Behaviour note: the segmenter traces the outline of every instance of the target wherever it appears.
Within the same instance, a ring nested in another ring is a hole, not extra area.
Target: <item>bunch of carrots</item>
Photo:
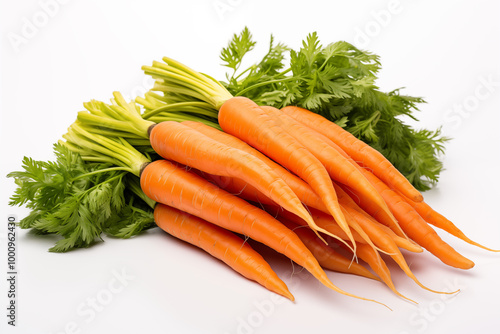
[[[424,202],[423,197],[384,156],[337,125],[306,109],[290,106],[279,109],[259,105],[242,96],[234,97],[217,81],[166,57],[163,62],[154,62],[152,66],[145,66],[144,71],[156,79],[155,90],[132,102],[126,102],[119,93],[115,93],[111,104],[95,101],[85,104],[86,110],[81,112],[61,143],[88,161],[106,162],[124,168],[139,178],[138,184],[131,189],[150,201],[156,224],[168,233],[205,250],[244,276],[259,283],[268,289],[293,300],[293,295],[268,264],[241,236],[247,237],[266,245],[303,267],[327,287],[343,294],[363,299],[340,289],[331,282],[323,269],[353,274],[383,281],[390,289],[403,298],[408,299],[397,291],[381,254],[386,254],[412,279],[423,288],[439,293],[421,284],[410,269],[400,249],[418,253],[426,249],[447,265],[462,269],[470,269],[475,265],[441,239],[430,225],[434,225],[471,244],[493,251],[467,238],[455,225]],[[372,272],[359,263],[358,258],[368,264]],[[217,117],[217,124],[209,118]]]
[[[220,82],[169,58],[142,69],[156,80],[154,88],[143,97],[127,103],[120,93],[115,93],[110,104],[98,101],[85,102],[85,111],[81,111],[59,143],[89,162],[106,163],[107,170],[123,170],[137,176],[127,187],[152,208],[157,225],[171,235],[201,248],[242,275],[293,301],[292,293],[260,254],[245,241],[249,238],[266,245],[303,267],[323,284],[334,291],[361,299],[366,299],[339,289],[323,270],[342,272],[382,281],[397,295],[410,300],[397,291],[382,253],[393,260],[415,283],[428,290],[438,293],[420,283],[408,266],[401,249],[416,253],[427,250],[449,266],[461,269],[471,269],[475,263],[460,254],[438,236],[431,224],[473,245],[496,252],[469,239],[453,223],[426,204],[421,193],[380,153],[334,123],[311,111],[290,105],[281,109],[259,105],[244,96],[232,96]],[[357,260],[365,261],[371,271]]]

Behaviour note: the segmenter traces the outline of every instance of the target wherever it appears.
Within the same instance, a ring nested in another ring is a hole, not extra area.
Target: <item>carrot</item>
[[[399,248],[404,249],[408,251],[416,253],[420,253],[423,252],[423,248],[421,247],[413,241],[407,238],[403,238],[395,234],[391,229],[386,226],[382,224],[378,224],[379,228],[383,230],[386,234],[390,236]],[[377,223],[372,217],[367,214],[366,214],[365,218],[372,219],[373,222]]]
[[[399,250],[394,240],[379,227],[366,218],[361,214],[354,209],[351,213],[353,218],[356,219],[359,224],[367,234],[372,241],[378,247],[390,255],[391,257],[399,266],[405,273],[409,277],[412,279],[421,287],[432,292],[442,293],[431,289],[423,285],[416,277],[410,269],[407,263],[402,254]]]
[[[164,158],[184,164],[215,175],[236,177],[246,181],[278,204],[301,217],[314,229],[318,229],[309,214],[295,194],[283,180],[270,168],[257,158],[252,155],[220,143],[185,125],[174,121],[167,121],[155,125],[150,132],[150,142],[155,152]]]
[[[234,195],[246,200],[263,205],[278,205],[268,197],[263,194],[255,188],[244,181],[240,179],[236,178],[226,177],[222,177],[210,174],[204,173],[201,175],[197,171],[193,171],[208,180],[212,183],[218,186],[222,189]]]
[[[370,169],[374,174],[391,187],[399,190],[409,198],[417,202],[423,201],[423,197],[399,171],[379,152],[340,127],[336,124],[319,115],[302,108],[292,106],[288,106],[280,109],[286,114],[314,129],[329,138],[338,145],[350,156],[361,165]]]
[[[228,230],[245,235],[272,248],[303,267],[307,270],[322,283],[330,289],[349,296],[365,300],[370,300],[356,296],[341,290],[332,283],[315,258],[299,239],[297,235],[264,211],[235,196],[228,193],[200,177],[186,170],[179,165],[166,160],[157,160],[147,165],[142,171],[140,180],[141,188],[148,197],[160,203],[171,206],[196,216]]]
[[[186,121],[181,123],[193,128],[215,140],[227,145],[241,150],[251,154],[258,158],[274,170],[290,187],[299,198],[304,205],[329,213],[327,208],[319,197],[307,183],[278,164],[266,156],[243,141],[229,134],[199,122],[190,121]],[[239,194],[239,196],[248,200],[265,204],[270,204],[275,202],[269,202],[268,198],[246,182],[234,178],[209,176],[207,176],[215,181],[221,187],[231,193]]]
[[[350,248],[345,241],[349,240],[348,237],[331,215],[312,209],[311,214],[317,225],[320,226],[335,236],[334,238],[341,242],[345,245]],[[366,234],[354,220],[345,209],[341,207],[347,219],[349,225],[353,227],[353,231],[352,231],[355,242],[368,244],[375,249],[377,248]],[[290,221],[298,225],[307,226],[306,222],[299,217],[289,212],[282,210],[271,205],[265,205],[265,209],[272,214]],[[354,250],[352,247],[351,250],[354,254]]]
[[[386,264],[377,251],[365,244],[359,244],[357,248],[357,253],[358,257],[368,264],[370,267],[381,279],[394,293],[402,298],[412,302],[417,303],[415,301],[401,294],[396,288],[392,280],[390,271]]]
[[[380,224],[371,216],[358,206],[356,202],[340,187],[334,183],[335,188],[338,195],[339,201],[344,208],[349,212],[354,219],[369,220],[370,224],[374,224],[388,235],[395,242],[397,246],[410,251],[415,252],[421,252],[424,250],[414,242],[406,238],[401,237],[396,234],[388,227],[382,224]]]
[[[357,168],[358,166],[353,160],[352,163],[337,150],[326,142],[316,131],[299,122],[276,108],[263,105],[262,109],[270,115],[279,118],[282,123],[282,127],[291,135],[309,149],[309,150],[324,166],[332,179],[348,186],[355,190],[362,196],[364,196],[374,204],[391,216],[392,214],[381,196]]]
[[[157,225],[169,234],[202,249],[214,257],[224,262],[234,270],[249,279],[257,282],[268,289],[285,297],[293,301],[294,297],[289,291],[286,285],[276,274],[265,260],[248,243],[229,231],[219,227],[199,218],[163,204],[157,203],[154,210],[154,218]]]
[[[348,206],[347,209],[353,218],[357,221],[360,226],[366,233],[375,245],[390,255],[391,257],[405,273],[410,278],[421,287],[432,292],[439,293],[445,293],[443,292],[435,291],[423,285],[416,277],[410,269],[404,257],[398,248],[395,242],[384,230],[380,228],[380,224],[370,219],[367,219],[364,215]],[[349,196],[340,188],[336,188],[341,204],[347,204]]]
[[[322,204],[321,200],[307,183],[281,166],[259,151],[255,149],[243,141],[236,137],[207,125],[199,122],[191,121],[184,121],[182,123],[219,142],[229,146],[243,151],[253,155],[262,161],[276,172],[276,174],[284,180],[297,195],[302,202],[308,206]]]
[[[399,196],[396,192],[391,189],[383,182],[370,172],[365,171],[365,175],[376,188],[383,197],[406,234],[419,245],[426,249],[437,257],[444,263],[453,267],[463,269],[469,269],[473,267],[475,263],[460,254],[440,238],[438,234],[434,231],[418,213],[417,211]],[[369,206],[361,199],[357,199],[359,205],[371,214]]]
[[[500,250],[495,250],[482,245],[474,241],[469,238],[454,224],[444,216],[437,212],[424,201],[418,203],[411,200],[399,193],[402,199],[403,199],[416,210],[421,217],[428,223],[433,225],[470,244],[484,249],[489,251],[496,252],[500,252]]]
[[[380,210],[380,205],[377,205],[377,203],[370,200],[365,200],[364,202],[368,206],[370,206],[370,211],[375,218],[380,222],[391,228],[398,236],[407,239],[407,237],[397,222],[391,211],[389,209],[385,210]],[[311,128],[305,127],[308,129],[312,136],[316,135],[320,139],[327,144],[333,148],[341,155],[351,163],[360,172],[364,175],[366,171],[362,168],[341,148],[335,143],[327,137]],[[317,205],[313,202],[310,206],[314,208],[318,209],[326,213],[329,213],[323,209],[323,207]],[[373,186],[370,182],[370,186],[374,187]],[[385,200],[383,205],[386,205]]]
[[[353,237],[339,204],[328,173],[321,163],[309,150],[290,135],[279,125],[279,120],[266,114],[260,107],[248,98],[240,97],[233,97],[228,100],[220,107],[218,118],[221,128],[232,135],[239,138],[290,170],[307,182],[322,200],[329,211],[347,235],[352,242]]]
[[[371,273],[371,272],[361,265],[346,258],[332,248],[326,245],[309,229],[307,227],[296,224],[284,218],[279,218],[280,223],[281,222],[290,229],[293,230],[311,252],[323,268],[339,272],[356,275],[376,280],[380,279]]]
[[[240,179],[228,177],[221,177],[193,170],[193,172],[230,193],[241,198],[258,204],[266,208],[266,210],[274,215],[286,216],[295,221],[299,221],[298,225],[308,226],[304,220],[297,216],[288,212],[283,212],[282,208],[278,206],[275,202],[270,199],[253,187]],[[334,222],[332,223],[328,222],[325,227],[325,222],[318,223],[314,222],[321,228],[329,232],[328,235],[344,243],[348,238],[344,231]],[[362,237],[355,229],[353,233],[355,241],[366,243],[367,236]],[[329,219],[333,221],[332,217],[328,215]],[[349,224],[351,224],[350,220],[348,219]]]

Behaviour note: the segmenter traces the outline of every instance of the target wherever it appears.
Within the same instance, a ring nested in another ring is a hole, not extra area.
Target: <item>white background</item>
[[[450,218],[472,238],[500,249],[499,189],[500,55],[500,3],[492,1],[404,1],[400,2],[378,1],[260,1],[238,0],[177,1],[68,1],[55,7],[41,5],[50,1],[2,1],[1,16],[1,192],[0,301],[2,334],[6,328],[5,227],[8,214],[22,219],[27,213],[25,209],[6,206],[14,188],[13,180],[4,177],[9,171],[18,170],[23,155],[45,160],[52,159],[52,144],[59,139],[85,102],[92,98],[107,100],[115,89],[130,97],[143,93],[150,83],[141,72],[140,66],[167,55],[220,79],[225,74],[217,54],[231,36],[247,25],[259,42],[254,60],[265,51],[270,33],[295,49],[311,31],[317,31],[323,43],[346,40],[380,55],[383,67],[378,84],[384,91],[404,86],[407,94],[425,97],[429,104],[422,105],[418,127],[434,129],[442,124],[444,134],[455,138],[446,145],[445,168],[438,186],[425,194],[427,202]],[[387,303],[394,311],[329,291],[304,272],[293,272],[290,262],[268,250],[262,250],[272,266],[289,286],[298,301],[275,301],[272,294],[258,285],[243,278],[209,256],[155,229],[131,240],[109,240],[90,248],[63,254],[53,254],[46,251],[56,240],[52,237],[34,237],[24,231],[19,231],[18,332],[23,333],[229,333],[420,333],[490,333],[500,326],[500,255],[480,250],[440,232],[457,250],[475,261],[476,267],[466,272],[449,268],[427,253],[407,257],[415,273],[427,286],[443,290],[462,288],[461,293],[450,299],[422,290],[392,266],[394,283],[402,293],[418,301],[419,307],[403,301],[379,283],[340,274],[329,274],[334,282],[347,291]],[[100,311],[92,315],[86,302],[97,297],[109,297]],[[116,273],[124,271],[127,277],[124,282],[116,281]],[[15,36],[25,38],[19,46],[12,42]],[[35,30],[25,27],[35,23]]]

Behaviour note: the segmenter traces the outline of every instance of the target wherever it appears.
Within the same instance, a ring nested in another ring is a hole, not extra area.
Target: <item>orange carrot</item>
[[[154,218],[157,225],[169,234],[202,249],[214,257],[224,262],[234,270],[249,279],[257,282],[268,289],[285,297],[293,301],[294,297],[289,291],[286,285],[276,274],[265,260],[245,241],[229,231],[194,216],[157,202],[154,211]]]
[[[375,224],[380,229],[386,233],[395,242],[397,246],[410,251],[415,252],[421,252],[424,250],[414,242],[406,238],[401,237],[397,235],[388,227],[384,225],[380,224],[371,216],[358,206],[356,202],[340,187],[334,183],[335,188],[338,195],[339,201],[344,208],[349,212],[354,219],[360,220],[364,220],[368,219],[370,222],[370,224]]]
[[[406,234],[419,245],[426,249],[440,259],[444,263],[456,268],[465,269],[469,269],[473,267],[475,263],[460,254],[440,238],[436,232],[427,224],[414,208],[401,198],[396,192],[391,189],[383,182],[370,172],[365,171],[365,175],[376,188],[383,197]],[[369,206],[361,199],[352,198],[358,201],[358,204],[369,213],[373,215],[369,210]]]
[[[379,205],[377,203],[370,200],[365,200],[364,202],[368,206],[370,206],[370,211],[376,220],[384,224],[392,229],[398,236],[403,238],[407,238],[407,237],[398,224],[395,218],[392,213],[388,208],[385,210],[381,210]],[[351,163],[360,172],[364,175],[366,171],[361,167],[341,148],[335,143],[327,137],[311,128],[307,127],[312,136],[316,136],[324,142],[333,148],[341,155]],[[327,213],[322,206],[317,205],[315,202],[307,203],[309,206],[317,209]],[[386,205],[385,200],[383,205]]]
[[[382,229],[378,223],[366,218],[363,214],[346,206],[352,216],[366,233],[376,246],[388,253],[391,257],[405,273],[409,277],[416,283],[423,288],[432,292],[443,293],[431,289],[423,285],[416,277],[410,269],[404,257],[398,248],[394,240]],[[336,189],[338,194],[340,203],[345,204],[349,197],[340,187]]]
[[[489,251],[496,252],[500,252],[500,250],[495,250],[482,245],[474,241],[469,238],[454,224],[444,216],[437,212],[424,201],[420,202],[416,202],[412,201],[399,193],[402,199],[403,199],[415,209],[418,213],[426,222],[435,226],[470,244],[484,249]]]
[[[303,267],[327,287],[342,294],[365,300],[367,299],[350,294],[340,289],[332,283],[315,258],[294,233],[267,213],[241,199],[226,192],[195,174],[190,172],[178,165],[166,160],[157,160],[147,165],[142,171],[140,181],[143,192],[153,200],[189,213],[228,230],[245,235],[272,248]]]
[[[302,108],[291,106],[281,108],[283,112],[329,138],[338,145],[350,156],[361,165],[368,168],[378,177],[391,187],[397,189],[416,202],[421,202],[423,198],[419,191],[414,188],[410,183],[382,154],[340,127],[332,122],[319,115]]]
[[[319,230],[299,199],[289,187],[273,170],[260,160],[252,155],[225,145],[183,124],[173,121],[165,121],[154,126],[150,133],[150,141],[154,151],[164,158],[190,166],[211,174],[234,177],[244,180],[287,210],[293,212],[305,220],[314,230]]]
[[[328,231],[335,236],[333,237],[348,247],[350,247],[346,242],[349,238],[334,219],[333,217],[326,213],[317,210],[311,209],[311,214],[317,225]],[[345,210],[345,209],[341,207],[346,216],[349,225],[353,227],[353,231],[352,232],[355,242],[360,243],[365,243],[376,249],[377,248],[372,242],[366,234]],[[265,209],[272,214],[279,217],[290,221],[298,225],[307,226],[306,222],[302,219],[294,214],[271,205],[265,205]],[[352,251],[355,250],[351,248]]]
[[[302,202],[308,206],[323,206],[321,200],[307,183],[281,166],[259,151],[255,149],[243,141],[236,137],[207,125],[200,122],[190,121],[185,121],[181,123],[186,125],[215,140],[226,145],[243,151],[253,155],[262,161],[276,172],[280,178],[282,178],[297,195]],[[234,186],[246,185],[246,183],[236,182]]]
[[[290,229],[293,230],[318,261],[323,268],[339,272],[361,276],[376,280],[380,280],[363,266],[346,258],[332,248],[326,245],[307,227],[296,224],[284,218],[279,218],[280,223],[281,222]]]
[[[268,115],[256,104],[248,98],[240,97],[233,97],[225,102],[219,110],[218,118],[221,129],[239,138],[290,170],[307,182],[320,197],[329,211],[347,235],[352,242],[352,234],[340,207],[328,173],[319,160],[303,145],[285,131],[279,124],[279,120]]]
[[[316,131],[306,126],[274,107],[264,106],[262,109],[270,115],[277,117],[282,121],[282,127],[291,135],[309,149],[309,150],[324,166],[332,179],[344,184],[357,191],[359,195],[364,196],[374,204],[391,216],[392,214],[381,196],[357,168],[358,166],[354,161],[350,162],[348,158],[344,157],[340,152],[323,140],[323,136],[319,135]]]
[[[386,264],[377,251],[365,244],[359,244],[357,248],[357,253],[358,257],[368,264],[370,267],[382,280],[395,294],[403,298],[412,302],[416,303],[415,301],[401,294],[396,288],[392,280],[390,271]]]
[[[397,235],[388,227],[384,225],[380,224],[379,223],[379,228],[383,230],[386,234],[390,236],[398,247],[405,250],[416,253],[420,253],[423,252],[423,248],[421,247],[413,241],[408,238],[403,238]],[[378,223],[372,217],[367,214],[366,213],[365,217],[372,220],[374,223]]]
[[[195,170],[194,172],[226,191],[245,200],[264,205],[278,205],[268,197],[263,194],[255,188],[239,178],[223,177],[206,173],[201,174]]]

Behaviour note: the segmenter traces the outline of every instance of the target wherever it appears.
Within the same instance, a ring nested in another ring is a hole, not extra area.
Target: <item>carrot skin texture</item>
[[[417,303],[415,301],[401,294],[396,288],[392,280],[390,271],[386,264],[377,251],[365,244],[360,244],[357,248],[357,253],[358,257],[368,264],[370,267],[381,279],[394,293],[402,298],[412,302]]]
[[[260,242],[281,253],[307,270],[322,283],[330,289],[349,296],[365,300],[374,301],[350,294],[340,289],[333,284],[314,257],[297,236],[297,235],[267,213],[239,198],[228,193],[193,173],[187,171],[178,165],[166,160],[158,160],[149,164],[143,169],[140,180],[142,190],[147,196],[155,201],[178,209],[196,216],[228,230],[245,235],[256,241]]]
[[[398,224],[395,218],[385,202],[381,205],[369,200],[364,200],[365,205],[370,206],[370,212],[376,220],[384,224],[389,227],[399,236],[403,238],[407,238],[407,237]],[[309,128],[310,131],[315,133],[319,138],[336,150],[354,166],[365,176],[366,170],[358,165],[344,150],[331,140],[327,137],[311,128]],[[329,214],[329,212],[322,207],[313,202],[307,205],[314,208],[315,208]],[[335,182],[333,182],[334,188],[335,186]],[[348,186],[342,185],[346,188]],[[383,208],[385,205],[385,209]]]
[[[409,198],[417,202],[423,201],[423,197],[395,167],[379,152],[357,138],[334,123],[329,121],[325,118],[308,110],[298,107],[288,106],[280,109],[285,113],[314,129],[329,138],[342,148],[343,150],[357,162],[373,171],[379,178],[392,187],[399,190]]]
[[[332,234],[345,241],[349,241],[348,237],[345,233],[338,225],[335,221],[329,214],[318,211],[311,211],[312,216],[315,221],[317,225],[328,231]],[[303,226],[307,226],[306,222],[299,217],[287,211],[276,208],[276,206],[265,205],[266,211],[270,212],[271,214],[290,221],[298,225]],[[361,243],[365,244],[368,242],[361,237],[357,231],[352,231],[353,237],[357,244]]]
[[[279,120],[266,114],[259,106],[249,99],[242,97],[233,97],[224,103],[220,109],[218,116],[219,124],[224,131],[246,142],[293,172],[307,182],[320,197],[338,223],[352,241],[352,234],[339,206],[330,176],[319,160],[310,153],[307,149],[280,127]]]
[[[470,244],[484,249],[489,251],[496,252],[500,252],[500,250],[497,250],[489,248],[472,240],[468,237],[452,222],[444,216],[436,211],[431,207],[424,201],[420,202],[415,202],[407,198],[400,193],[398,194],[410,205],[411,205],[426,222],[447,232],[456,237]]]
[[[286,285],[276,274],[258,252],[257,252],[246,242],[231,232],[192,215],[186,213],[160,203],[155,206],[154,213],[154,218],[157,225],[166,232],[171,235],[202,249],[214,257],[222,261],[234,270],[249,279],[257,282],[269,290],[274,292],[294,301],[294,296],[291,294]]]
[[[202,123],[193,121],[184,121],[182,123],[219,142],[224,144],[251,154],[259,159],[275,171],[276,174],[284,180],[304,204],[311,206],[312,204],[324,206],[320,199],[307,183],[278,164],[262,153],[238,138],[229,134]]]
[[[344,184],[355,190],[383,210],[389,215],[391,215],[390,211],[382,197],[378,193],[373,186],[358,169],[359,167],[354,161],[344,156],[336,149],[327,143],[322,135],[291,117],[280,110],[273,107],[260,107],[266,112],[282,120],[284,129],[291,135],[308,148],[311,152],[324,166],[333,180]]]
[[[441,239],[434,229],[428,225],[426,221],[419,215],[417,211],[399,196],[395,191],[391,189],[383,182],[370,172],[366,171],[366,176],[383,196],[400,225],[406,234],[419,245],[426,249],[440,259],[444,263],[450,266],[461,269],[469,269],[474,267],[474,263],[460,254],[448,244]],[[363,208],[363,203],[358,203]]]
[[[154,126],[150,134],[150,141],[153,148],[159,155],[166,159],[173,160],[182,164],[190,166],[211,174],[241,178],[253,186],[280,205],[303,218],[311,224],[312,219],[300,200],[284,181],[270,168],[260,160],[252,155],[225,145],[183,124],[173,121],[165,121]]]
[[[299,198],[306,206],[314,208],[326,213],[330,213],[319,197],[307,183],[278,164],[270,159],[266,156],[243,141],[231,135],[199,122],[189,121],[184,121],[182,123],[222,143],[249,153],[260,159],[270,167],[286,182]],[[239,194],[239,196],[245,199],[264,204],[271,204],[271,202],[266,201],[267,197],[256,189],[247,183],[237,179],[226,177],[216,177],[214,175],[213,179],[220,187],[231,193]],[[212,178],[212,176],[207,175],[207,177]]]
[[[341,187],[336,184],[334,184],[336,191],[338,195],[339,201],[344,208],[350,213],[352,217],[358,220],[369,220],[370,225],[375,225],[392,239],[398,247],[414,252],[421,252],[424,250],[415,243],[409,239],[398,236],[394,231],[385,225],[381,224],[357,205],[357,204]]]
[[[278,219],[287,227],[295,232],[315,257],[323,268],[339,272],[356,275],[376,280],[380,279],[371,273],[371,272],[361,265],[346,258],[332,248],[326,245],[307,227],[298,225],[283,218]]]

